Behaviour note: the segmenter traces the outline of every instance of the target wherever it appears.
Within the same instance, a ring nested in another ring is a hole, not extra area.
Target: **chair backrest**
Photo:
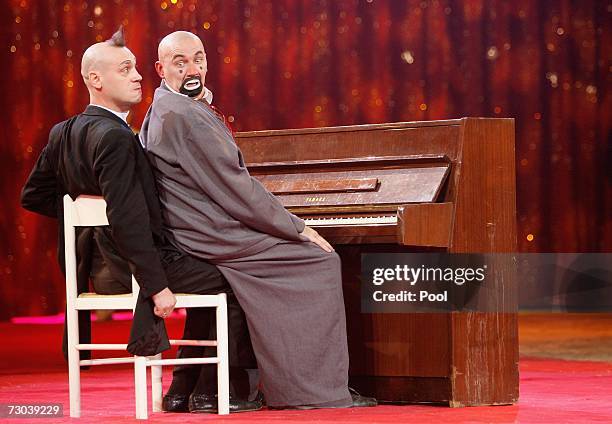
[[[77,290],[76,239],[75,227],[92,226],[104,226],[109,225],[108,219],[106,213],[106,202],[101,196],[81,195],[73,201],[69,195],[65,195],[63,199],[64,213],[64,242],[66,274],[66,285],[67,305],[72,305],[78,295]],[[132,291],[134,299],[138,296],[139,286],[132,275]]]
[[[64,215],[65,225],[71,225],[76,227],[81,226],[100,226],[109,225],[106,213],[106,202],[102,197],[96,196],[82,195],[76,198],[73,202],[69,195],[64,195]]]
[[[64,240],[66,279],[66,299],[69,310],[74,307],[78,295],[77,286],[76,240],[75,226],[93,226],[108,225],[108,220],[106,214],[106,202],[102,197],[96,196],[89,196],[81,195],[74,202],[69,195],[65,195],[63,199],[64,215]]]

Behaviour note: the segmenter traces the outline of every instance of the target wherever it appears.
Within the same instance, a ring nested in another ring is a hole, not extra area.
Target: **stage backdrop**
[[[80,55],[89,44],[106,39],[122,24],[144,80],[144,100],[131,114],[131,126],[138,128],[159,80],[153,68],[158,40],[171,31],[182,29],[198,33],[206,47],[209,66],[207,84],[215,93],[215,103],[227,114],[235,130],[256,130],[456,118],[467,116],[516,118],[519,249],[524,252],[583,252],[612,250],[612,202],[610,128],[611,5],[610,1],[476,0],[405,1],[401,0],[248,0],[62,1],[7,0],[0,2],[1,60],[3,73],[0,84],[2,120],[0,146],[0,190],[2,205],[0,228],[0,319],[21,315],[55,313],[63,309],[63,282],[55,261],[56,223],[20,209],[19,192],[54,123],[83,110],[89,99],[79,73]]]

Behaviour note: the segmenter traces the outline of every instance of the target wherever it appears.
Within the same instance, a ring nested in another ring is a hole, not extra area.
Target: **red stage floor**
[[[263,411],[233,415],[223,418],[206,414],[151,414],[150,422],[192,422],[273,423],[295,422],[300,423],[492,423],[569,423],[612,422],[612,362],[572,361],[522,357],[521,362],[521,397],[519,405],[452,409],[447,407],[411,405],[405,406],[380,406],[376,408],[335,410],[293,411]],[[1,323],[0,330],[3,340],[3,347],[0,353],[0,403],[23,403],[62,402],[66,416],[62,419],[35,419],[27,422],[68,422],[68,393],[67,376],[59,349],[61,337],[61,324],[15,324]],[[97,367],[82,374],[82,389],[83,423],[132,422],[134,407],[133,384],[131,370],[125,367]],[[102,341],[111,335],[127,334],[128,321],[96,323],[96,341]],[[181,320],[169,320],[170,331],[174,334],[180,333]],[[164,374],[165,386],[170,382],[170,368]]]

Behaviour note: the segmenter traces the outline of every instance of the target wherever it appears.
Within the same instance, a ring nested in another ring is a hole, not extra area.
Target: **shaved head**
[[[90,103],[107,107],[113,110],[124,111],[128,110],[131,106],[140,102],[142,95],[140,82],[142,78],[136,69],[136,59],[130,50],[126,47],[122,27],[109,40],[95,44],[86,49],[81,60],[81,74],[90,94]]]
[[[163,78],[166,85],[175,91],[196,99],[202,98],[206,92],[204,85],[207,71],[207,65],[206,56],[203,44],[200,38],[196,35],[190,32],[184,31],[176,31],[164,37],[159,44],[158,49],[158,60],[155,65],[158,75]]]
[[[83,55],[81,63],[81,73],[86,85],[88,85],[89,73],[100,68],[100,67],[105,65],[105,58],[108,59],[108,52],[117,48],[105,42],[101,42],[93,45],[86,49]]]
[[[158,48],[158,60],[163,61],[168,55],[172,55],[173,51],[179,46],[187,42],[198,44],[201,46],[201,50],[204,51],[203,43],[200,38],[196,35],[190,32],[186,31],[176,31],[165,36],[160,42]]]
[[[99,61],[105,57],[105,53],[108,53],[108,48],[117,47],[121,47],[125,48],[125,40],[123,26],[120,27],[111,37],[111,38],[103,42],[97,43],[91,46],[84,52],[81,63],[81,74],[87,84],[88,75],[90,71],[99,65]]]

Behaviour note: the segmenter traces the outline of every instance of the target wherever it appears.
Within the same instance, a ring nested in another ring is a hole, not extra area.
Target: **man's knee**
[[[325,280],[334,287],[338,287],[342,285],[341,276],[341,260],[339,256],[336,252],[327,252],[318,247],[311,253],[316,257],[316,261],[312,270],[315,273],[325,276]]]
[[[334,266],[340,267],[341,265],[341,260],[339,255],[338,255],[335,251],[328,254],[330,257],[329,261],[330,260]]]
[[[341,268],[341,260],[339,256],[336,252],[328,252],[322,251],[321,256],[322,259],[331,272],[340,272]]]
[[[340,264],[340,259],[339,255],[335,252],[328,252],[324,250],[319,246],[313,243],[309,242],[304,242],[300,245],[304,250],[303,254],[310,257],[313,257],[331,264]]]

